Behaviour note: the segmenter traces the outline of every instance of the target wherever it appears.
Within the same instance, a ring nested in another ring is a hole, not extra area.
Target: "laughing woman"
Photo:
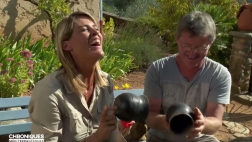
[[[31,133],[36,134],[44,134],[45,140],[47,142],[71,142],[75,141],[82,142],[101,142],[105,141],[110,142],[123,142],[125,141],[118,129],[116,117],[112,112],[118,108],[113,106],[114,97],[113,92],[113,85],[109,75],[101,70],[99,64],[99,59],[104,56],[102,45],[103,38],[94,19],[90,14],[83,12],[75,12],[61,20],[57,26],[55,37],[58,57],[62,65],[58,70],[50,74],[36,84],[32,94],[30,103],[28,108],[30,116],[32,122]]]

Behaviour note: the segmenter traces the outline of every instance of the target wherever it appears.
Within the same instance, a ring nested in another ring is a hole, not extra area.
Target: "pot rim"
[[[177,112],[176,113],[172,115],[169,119],[169,124],[173,118],[180,115],[185,115],[189,117],[192,121],[194,124],[194,121],[193,116],[192,118],[189,114],[185,113],[181,113]]]
[[[252,9],[252,3],[248,3],[243,5],[246,7],[244,8],[248,9]]]

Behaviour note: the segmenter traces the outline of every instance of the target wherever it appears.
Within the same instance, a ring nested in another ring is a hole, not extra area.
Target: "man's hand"
[[[190,132],[187,138],[188,139],[190,140],[193,139],[201,134],[204,129],[204,127],[205,119],[200,110],[196,107],[194,108],[195,120],[194,126]]]

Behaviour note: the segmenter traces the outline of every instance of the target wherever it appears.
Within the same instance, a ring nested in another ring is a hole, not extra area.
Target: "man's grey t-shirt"
[[[204,64],[200,71],[197,74],[192,81],[188,82],[181,74],[178,68],[176,61],[176,53],[174,55],[160,59],[154,62],[148,69],[145,79],[144,94],[150,99],[155,99],[162,98],[162,111],[165,113],[170,105],[175,102],[181,102],[185,103],[191,107],[191,108],[198,107],[204,115],[206,111],[207,102],[214,102],[222,104],[229,104],[230,100],[231,80],[231,76],[227,68],[220,64],[212,60],[205,56]],[[150,129],[148,133],[149,133],[148,137],[155,137],[159,139],[164,141],[175,142],[185,142],[185,136],[178,136],[174,135],[170,132],[166,131],[161,131],[153,129]]]

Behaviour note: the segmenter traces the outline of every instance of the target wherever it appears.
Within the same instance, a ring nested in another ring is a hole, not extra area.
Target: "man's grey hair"
[[[212,43],[213,42],[214,42],[216,38],[216,26],[214,21],[210,15],[204,12],[198,11],[194,11],[182,17],[179,22],[178,25],[176,33],[177,37],[180,37],[182,32],[185,31],[191,32],[192,36],[198,36],[209,37]]]

